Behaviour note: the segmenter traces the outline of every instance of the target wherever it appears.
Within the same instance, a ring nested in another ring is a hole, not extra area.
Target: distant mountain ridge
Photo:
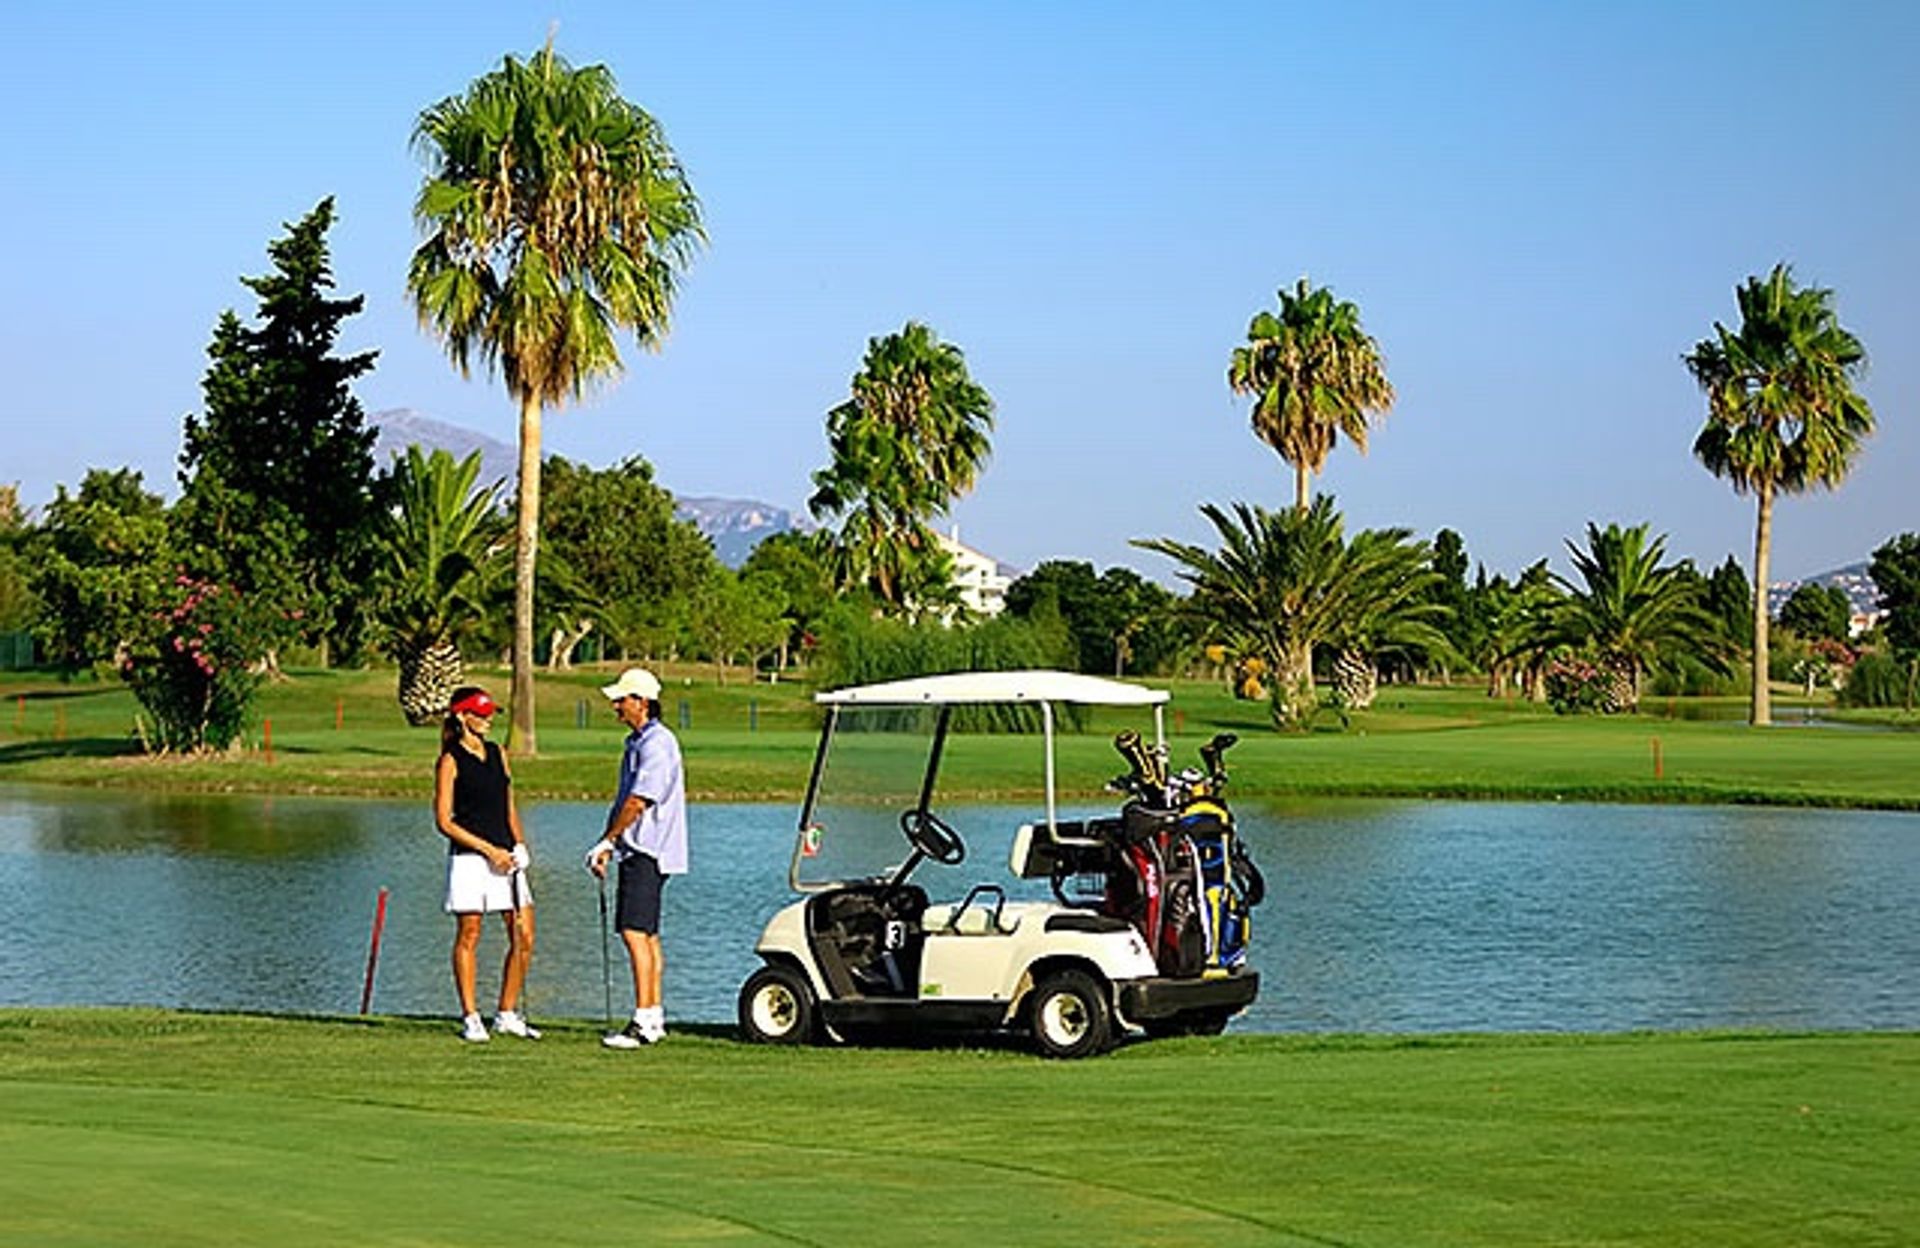
[[[419,445],[428,450],[444,449],[458,458],[481,452],[481,482],[504,481],[503,494],[511,493],[519,459],[516,447],[472,430],[421,415],[403,407],[370,414],[367,423],[377,431],[374,453],[376,465],[382,468],[405,453],[406,446]],[[738,568],[762,539],[781,532],[809,529],[809,524],[786,509],[755,500],[712,497],[676,497],[676,515],[691,522],[713,542],[718,558],[729,567]]]
[[[1798,580],[1772,582],[1769,587],[1768,604],[1769,612],[1776,615],[1789,597],[1802,583],[1840,588],[1848,597],[1853,613],[1871,616],[1879,613],[1878,590],[1870,575],[1870,561],[1864,560]]]
[[[384,469],[394,460],[403,457],[408,445],[418,445],[427,450],[444,449],[460,460],[477,451],[481,454],[480,483],[485,484],[504,480],[503,493],[510,493],[517,468],[518,456],[516,447],[472,430],[424,416],[410,409],[401,408],[372,413],[366,418],[377,434],[373,451],[376,467]]]

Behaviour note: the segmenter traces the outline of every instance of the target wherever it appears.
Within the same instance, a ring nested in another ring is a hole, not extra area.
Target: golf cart
[[[934,1029],[1024,1031],[1044,1056],[1077,1057],[1100,1053],[1132,1028],[1154,1036],[1218,1032],[1256,997],[1260,977],[1247,963],[1248,912],[1265,890],[1220,798],[1226,735],[1201,750],[1206,769],[1168,774],[1163,718],[1167,692],[1054,670],[965,673],[829,691],[815,695],[826,714],[789,867],[789,884],[802,898],[773,915],[755,947],[764,962],[739,992],[738,1023],[751,1042],[792,1044]],[[984,878],[968,867],[968,840],[952,825],[971,819],[974,844],[1005,843],[1007,827],[990,808],[942,802],[941,763],[968,749],[1006,751],[1010,737],[963,731],[969,727],[1031,727],[1036,720],[1044,746],[1044,814],[1014,829],[1008,855],[1012,881]],[[1091,705],[1152,708],[1152,745],[1130,730],[1114,740],[1130,771],[1109,784],[1127,795],[1119,814],[1063,818],[1056,800],[1056,733]]]

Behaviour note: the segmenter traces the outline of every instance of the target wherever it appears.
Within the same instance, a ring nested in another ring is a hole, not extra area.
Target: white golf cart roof
[[[944,705],[994,703],[1064,703],[1119,706],[1161,705],[1169,700],[1168,692],[1098,677],[1053,670],[1031,670],[972,672],[924,677],[819,692],[815,696],[816,703],[836,705]]]

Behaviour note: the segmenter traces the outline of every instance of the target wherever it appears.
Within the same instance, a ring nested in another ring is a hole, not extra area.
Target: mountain
[[[378,431],[373,453],[377,469],[385,470],[394,459],[404,456],[407,445],[420,445],[424,450],[445,449],[459,461],[477,450],[481,453],[480,484],[503,482],[502,497],[510,497],[517,469],[518,455],[516,447],[463,427],[428,418],[410,409],[401,408],[371,413],[367,423]]]
[[[383,469],[409,445],[419,445],[427,450],[444,449],[460,459],[478,450],[482,454],[481,482],[503,481],[502,498],[511,498],[518,459],[516,447],[463,427],[428,418],[410,409],[400,408],[370,414],[367,423],[378,431],[374,451],[376,467]],[[760,541],[778,532],[809,528],[808,524],[785,509],[754,500],[707,497],[676,497],[676,515],[692,523],[713,542],[719,559],[729,567],[738,568]]]
[[[677,515],[693,523],[713,541],[718,558],[729,567],[738,568],[760,541],[777,533],[795,530],[805,531],[810,525],[785,509],[757,501],[709,497],[677,498]]]
[[[1794,581],[1772,582],[1769,587],[1769,611],[1775,615],[1799,585],[1808,584],[1837,587],[1847,594],[1854,614],[1873,616],[1878,614],[1878,591],[1869,573],[1870,562],[1862,561]]]

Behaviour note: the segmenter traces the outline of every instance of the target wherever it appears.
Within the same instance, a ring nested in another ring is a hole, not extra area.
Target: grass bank
[[[1344,795],[1594,801],[1761,803],[1920,809],[1920,737],[1901,716],[1876,716],[1865,726],[1746,728],[1727,699],[1657,699],[1641,715],[1560,717],[1523,701],[1488,699],[1475,688],[1387,687],[1374,710],[1356,716],[1344,730],[1328,715],[1306,733],[1275,734],[1257,704],[1236,701],[1209,682],[1175,682],[1172,720],[1177,757],[1186,760],[1214,731],[1235,731],[1243,740],[1232,756],[1237,794],[1271,797]],[[96,785],[160,790],[312,793],[425,798],[435,740],[430,730],[407,729],[394,707],[392,672],[301,672],[265,691],[247,749],[215,760],[152,759],[137,751],[132,698],[117,684],[62,683],[48,678],[0,677],[0,781]],[[683,731],[691,789],[699,800],[793,800],[804,784],[815,743],[810,690],[793,683],[717,686],[706,669],[669,672],[666,714]],[[515,766],[524,797],[599,798],[608,790],[620,731],[595,690],[605,672],[543,676],[539,686],[541,757]],[[953,752],[943,778],[955,798],[1029,800],[1040,792],[1039,754],[1032,738],[973,737]],[[1117,728],[1138,725],[1131,713],[1103,711],[1061,745],[1061,782],[1078,795],[1091,796],[1121,766],[1107,741]],[[1777,713],[1785,721],[1805,713],[1789,701]],[[481,677],[504,688],[504,672]]]
[[[601,1051],[588,1030],[555,1029],[540,1043],[461,1048],[443,1023],[9,1009],[0,1023],[0,1242],[43,1244],[252,1242],[485,1245],[650,1243],[919,1244],[1591,1244],[1890,1245],[1907,1242],[1920,1214],[1912,1173],[1920,1154],[1920,1035],[1405,1038],[1234,1037],[1134,1045],[1097,1061],[1053,1065],[1011,1050],[767,1050],[690,1034],[639,1054]]]

